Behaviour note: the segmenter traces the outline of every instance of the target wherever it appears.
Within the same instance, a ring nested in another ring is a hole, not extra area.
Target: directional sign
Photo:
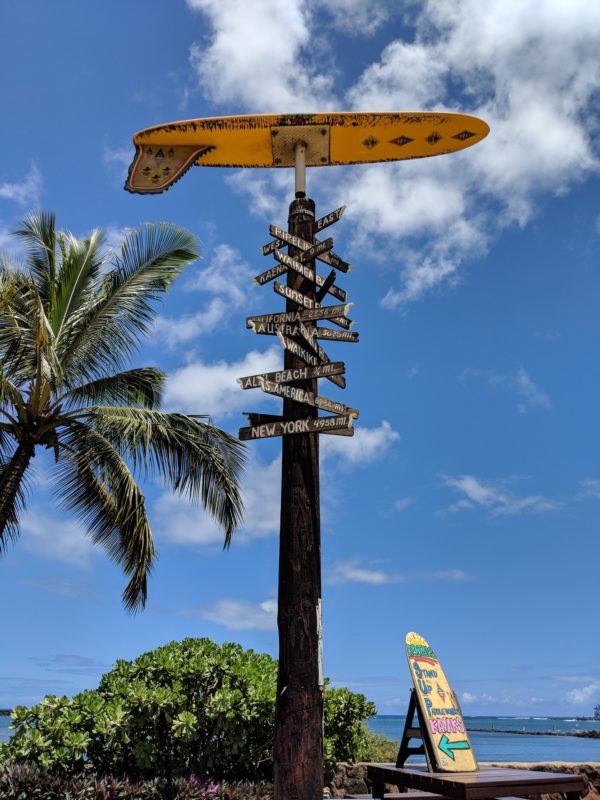
[[[252,427],[239,428],[239,437],[241,441],[254,439],[315,432],[330,432],[334,430],[345,429],[352,431],[353,417],[349,415],[334,416],[272,422]]]
[[[324,279],[308,267],[279,250],[275,249],[274,253],[275,257],[280,263],[253,278],[254,283],[262,285],[285,273],[289,268],[309,279],[316,283],[317,286],[321,287],[319,294],[318,302],[320,303],[327,292],[341,301],[347,300],[347,293],[343,290],[333,284],[336,274],[333,269],[328,279]]]
[[[266,245],[261,248],[264,256],[275,251],[275,249],[279,249],[286,244],[294,246],[303,251],[307,251],[322,242],[316,242],[310,243],[271,224],[269,230],[272,236],[277,237],[276,240]],[[349,272],[351,265],[332,252],[324,252],[313,256],[320,260],[344,272]]]
[[[456,695],[450,686],[435,653],[424,638],[417,633],[411,632],[406,635],[406,649],[409,665],[415,688],[415,696],[420,709],[420,717],[424,720],[425,728],[422,734],[430,744],[428,748],[434,761],[433,771],[460,772],[476,771],[478,767],[474,756]]]
[[[333,375],[343,375],[345,372],[345,364],[342,362],[330,362],[330,363],[318,366],[306,366],[302,368],[294,369],[287,369],[238,378],[237,381],[242,389],[260,388],[259,379],[280,383],[286,383],[309,380],[315,378],[329,377]]]
[[[245,416],[247,416],[250,426],[253,427],[275,422],[283,422],[284,418],[279,415],[273,415],[250,412],[243,412]],[[319,433],[330,435],[353,436],[353,428],[329,428],[321,431]]]
[[[288,351],[299,357],[301,359],[307,364],[314,366],[319,366],[322,362],[318,355],[311,353],[304,348],[297,342],[278,331],[278,337],[283,347]]]
[[[309,309],[319,308],[321,306],[316,301],[311,299],[299,291],[288,286],[280,284],[276,281],[273,286],[275,292],[292,301]]]
[[[311,310],[286,312],[261,315],[256,315],[246,318],[246,324],[248,328],[253,328],[256,323],[290,323],[326,319],[332,320],[345,318],[353,304],[352,302],[338,305],[318,307]],[[352,323],[348,320],[348,325],[342,325],[349,328]]]
[[[313,228],[316,233],[334,223],[338,221],[342,216],[347,206],[343,206],[315,221]]]
[[[280,263],[261,273],[253,278],[253,282],[259,285],[263,285],[287,272],[287,267]]]
[[[354,323],[353,320],[346,317],[338,317],[334,318],[331,318],[331,322],[345,329],[350,329]]]
[[[330,363],[330,359],[323,349],[319,344],[315,342],[315,348],[318,355],[321,360],[321,363]],[[334,375],[329,377],[329,380],[342,388],[345,388],[345,381],[343,378]]]
[[[334,283],[337,276],[335,270],[332,269],[327,278],[322,281],[319,285],[320,288],[318,290],[315,294],[315,299],[320,303],[327,293],[334,287]],[[335,294],[333,291],[330,293]]]
[[[354,331],[337,330],[325,327],[316,327],[313,329],[316,333],[316,339],[325,339],[335,341],[354,342],[358,342],[359,338],[359,333]]]
[[[329,238],[318,242],[302,252],[301,257],[302,262],[305,263],[321,256],[325,253],[333,248],[333,238]]]
[[[316,275],[314,270],[276,248],[273,254],[276,259],[282,264],[298,273],[309,280],[315,282]]]
[[[455,751],[460,750],[470,750],[470,743],[466,740],[455,741],[451,742],[445,734],[443,734],[438,744],[438,749],[454,761],[456,760]]]
[[[359,411],[346,405],[315,394],[299,387],[259,379],[260,388],[265,392],[270,394],[289,399],[338,414],[352,414],[356,419],[359,415]]]
[[[274,257],[280,262],[280,265],[284,265],[311,281],[321,288],[318,303],[324,297],[327,292],[339,299],[345,301],[347,297],[347,293],[338,287],[333,285],[337,274],[333,270],[328,278],[324,279],[311,269],[301,262],[284,253],[278,249],[274,249]]]

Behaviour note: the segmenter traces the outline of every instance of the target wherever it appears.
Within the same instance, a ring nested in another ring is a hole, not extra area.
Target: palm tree
[[[76,514],[91,537],[122,568],[129,581],[122,595],[126,609],[135,610],[146,605],[147,580],[156,555],[143,495],[133,474],[159,476],[175,491],[200,501],[224,530],[226,547],[241,520],[242,506],[238,478],[243,462],[243,445],[204,417],[159,411],[165,373],[153,367],[123,369],[155,317],[154,304],[186,265],[197,257],[197,241],[188,231],[170,224],[148,224],[128,235],[117,254],[106,253],[101,232],[95,229],[86,240],[55,229],[55,214],[43,212],[26,216],[16,234],[25,242],[27,258],[19,269],[0,256],[0,554],[19,533],[19,514],[24,509],[26,481],[37,448],[53,451],[55,488],[61,507]]]

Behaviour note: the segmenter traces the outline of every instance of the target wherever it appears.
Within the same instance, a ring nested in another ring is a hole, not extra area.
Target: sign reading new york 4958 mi
[[[429,749],[435,760],[434,768],[440,771],[457,772],[477,771],[478,767],[471,745],[457,699],[446,678],[435,653],[424,638],[417,633],[411,632],[406,635],[406,649],[417,700],[426,729],[423,735],[427,735],[431,745]]]

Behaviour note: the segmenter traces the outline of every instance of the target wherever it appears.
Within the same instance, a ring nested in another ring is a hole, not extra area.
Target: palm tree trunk
[[[17,510],[16,506],[20,488],[24,474],[34,454],[34,445],[28,442],[18,445],[10,461],[5,467],[0,478],[0,550],[3,543],[5,530],[8,524],[16,520]]]

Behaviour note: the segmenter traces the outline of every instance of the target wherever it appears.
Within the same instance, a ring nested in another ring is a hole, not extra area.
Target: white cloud
[[[94,550],[93,545],[78,522],[69,519],[53,517],[35,508],[30,508],[23,515],[21,523],[22,544],[25,548],[36,555],[61,561],[80,567],[89,567]]]
[[[466,509],[472,509],[476,507],[485,508],[494,516],[514,515],[527,512],[532,513],[552,512],[559,511],[563,506],[562,502],[538,495],[517,496],[506,488],[507,481],[493,482],[485,482],[472,475],[463,475],[456,478],[442,475],[443,484],[455,490],[465,496],[447,508],[446,511],[453,512]]]
[[[335,585],[350,583],[360,583],[374,585],[378,585],[401,582],[405,579],[402,576],[381,570],[369,569],[359,566],[358,562],[354,560],[335,563],[328,573],[326,579],[327,583]]]
[[[260,603],[256,604],[240,599],[223,598],[216,601],[210,606],[200,612],[202,617],[212,622],[222,625],[231,630],[271,630],[276,628],[277,604],[275,600],[268,599]]]
[[[446,109],[479,115],[491,125],[490,136],[468,152],[415,162],[346,168],[310,178],[322,188],[324,201],[347,202],[357,246],[370,250],[373,231],[379,235],[378,248],[400,265],[401,279],[385,293],[384,307],[395,308],[439,286],[455,285],[459,281],[464,261],[480,257],[507,226],[524,225],[535,215],[543,197],[564,192],[599,169],[592,142],[598,123],[596,98],[600,85],[600,62],[596,56],[600,31],[600,6],[593,0],[489,0],[485,4],[475,0],[426,0],[401,11],[390,2],[367,5],[359,0],[332,0],[328,2],[257,0],[251,4],[240,0],[188,0],[189,6],[206,14],[212,26],[205,45],[193,48],[190,60],[205,93],[217,102],[241,104],[253,111],[304,111],[332,108],[333,92],[329,75],[336,76],[335,57],[319,38],[324,20],[316,15],[324,9],[338,27],[354,28],[357,36],[365,36],[401,12],[407,40],[393,39],[338,100],[338,107],[386,110]],[[237,180],[238,187],[251,193],[253,210],[271,214],[277,201],[268,195],[273,178],[248,173]],[[321,74],[314,74],[314,47],[327,54]]]
[[[577,705],[588,705],[597,702],[600,697],[600,681],[596,680],[583,687],[571,690],[566,693],[566,700]]]
[[[448,570],[442,570],[434,571],[425,575],[425,577],[435,580],[457,582],[471,581],[474,577],[462,569],[450,569]]]
[[[491,386],[506,389],[514,392],[521,398],[516,407],[519,413],[524,413],[528,410],[539,408],[543,408],[547,410],[551,409],[551,402],[549,396],[538,387],[523,367],[520,367],[515,374],[502,374],[504,375],[491,374],[488,379]]]
[[[391,9],[384,0],[380,0],[376,3],[366,3],[362,0],[321,0],[321,6],[327,13],[331,15],[334,26],[345,33],[355,36],[370,35],[382,27],[388,20],[391,15]]]
[[[186,413],[207,414],[220,419],[237,414],[243,410],[254,410],[257,404],[269,401],[265,394],[256,390],[241,390],[236,378],[282,369],[283,360],[282,353],[278,347],[272,346],[264,352],[252,350],[237,362],[220,361],[209,363],[197,360],[173,372],[168,378],[165,394],[165,406]]]
[[[106,165],[110,167],[114,166],[119,168],[119,172],[121,173],[128,168],[132,161],[135,153],[133,146],[129,145],[122,147],[112,148],[105,144],[102,153],[103,160]]]
[[[348,466],[366,465],[383,456],[394,442],[399,441],[401,435],[393,430],[389,422],[383,420],[380,426],[376,428],[356,427],[353,437],[348,437],[328,435],[320,437],[320,453],[324,459],[334,456],[338,456],[342,463]]]
[[[163,340],[171,347],[193,340],[202,334],[214,332],[217,326],[222,326],[235,311],[247,303],[247,293],[242,287],[250,284],[251,272],[247,264],[241,257],[237,250],[225,244],[220,244],[214,248],[214,255],[207,267],[196,272],[194,276],[186,281],[183,287],[189,291],[205,292],[213,296],[206,307],[197,313],[171,318],[161,316],[156,320],[155,335],[159,340]]]
[[[394,510],[400,512],[404,510],[414,503],[414,498],[410,496],[405,497],[395,501],[393,505]]]
[[[39,205],[42,191],[42,176],[36,164],[32,161],[29,171],[21,181],[13,183],[7,182],[0,182],[0,198],[9,200],[14,202],[21,207],[35,207]]]
[[[242,477],[242,486],[245,507],[243,528],[233,535],[233,546],[258,538],[273,535],[279,532],[280,514],[281,460],[280,456],[269,463],[263,464],[250,453],[250,462]],[[159,538],[177,545],[197,547],[223,545],[223,532],[208,514],[200,507],[172,493],[166,492],[159,497],[153,508],[153,522]]]
[[[191,9],[203,12],[213,28],[203,44],[194,44],[190,50],[190,63],[204,93],[217,103],[242,104],[258,112],[303,112],[320,109],[330,104],[331,78],[319,74],[311,67],[309,59],[301,60],[302,49],[311,45],[309,6],[307,0],[288,0],[284,3],[274,0],[254,0],[248,3],[237,0],[186,0]]]
[[[581,491],[576,498],[580,500],[587,499],[600,499],[600,479],[585,479],[580,481]]]

